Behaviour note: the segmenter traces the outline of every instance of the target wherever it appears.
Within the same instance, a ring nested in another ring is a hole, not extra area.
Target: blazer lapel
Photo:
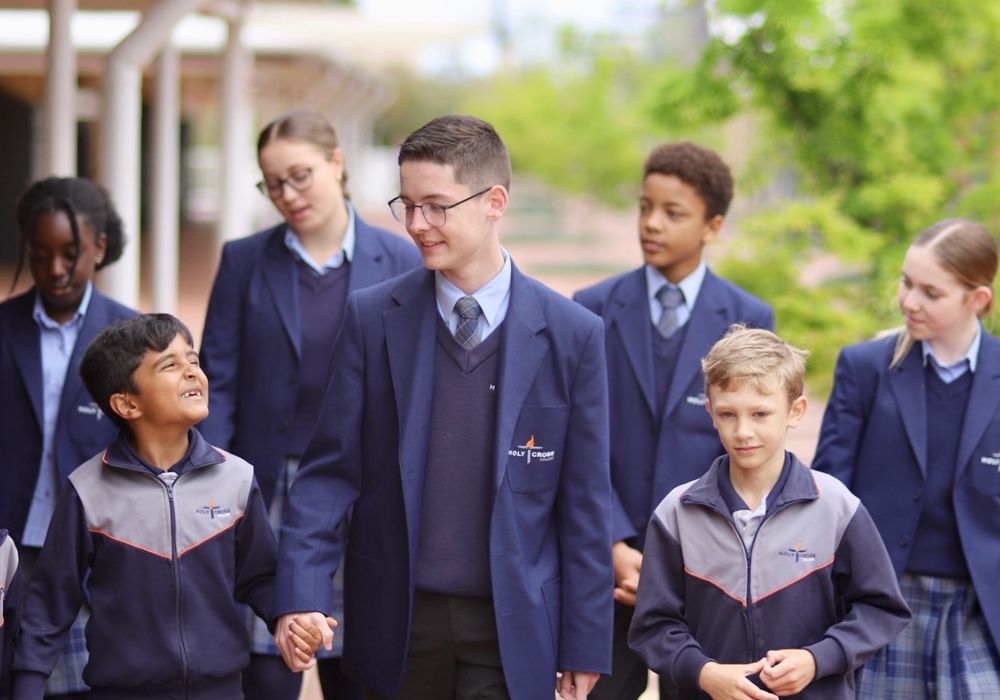
[[[31,308],[29,305],[28,310],[29,317],[28,321],[10,335],[11,348],[22,378],[26,385],[31,404],[37,422],[40,427],[44,424],[44,418],[42,402],[43,384],[41,361],[40,337],[39,330],[34,320],[30,318]]]
[[[670,415],[701,368],[701,360],[728,328],[727,313],[724,300],[720,297],[717,279],[709,269],[706,274],[689,319],[668,394],[664,418]]]
[[[644,269],[640,267],[624,279],[612,298],[611,317],[608,321],[608,333],[617,334],[624,350],[650,414],[656,415],[655,396],[655,382],[652,345],[652,324],[649,313]]]
[[[415,546],[419,525],[423,483],[430,435],[435,347],[435,329],[438,315],[436,303],[433,272],[425,271],[421,274],[408,274],[393,292],[393,297],[399,305],[382,313],[390,370],[399,421],[399,464],[411,548]]]
[[[285,227],[279,225],[268,240],[266,253],[261,258],[264,278],[296,356],[296,360],[301,360],[301,349],[300,345],[301,335],[295,262],[293,255],[285,246],[283,240]]]
[[[918,340],[898,369],[888,371],[888,381],[897,403],[907,436],[921,472],[926,479],[927,471],[927,420],[926,393],[920,345]]]
[[[348,286],[348,293],[368,287],[387,278],[385,271],[385,253],[380,243],[374,234],[370,232],[371,227],[366,224],[355,214],[355,242],[353,256],[350,262],[350,270]]]
[[[512,274],[509,306],[503,324],[499,362],[498,393],[494,464],[495,488],[499,489],[504,477],[508,458],[508,448],[511,444],[516,422],[539,369],[549,349],[548,341],[539,333],[547,326],[534,290],[512,262]]]
[[[1000,341],[987,334],[984,329],[976,370],[973,374],[972,385],[963,423],[963,427],[959,444],[956,478],[968,464],[974,449],[996,414],[1000,401]]]

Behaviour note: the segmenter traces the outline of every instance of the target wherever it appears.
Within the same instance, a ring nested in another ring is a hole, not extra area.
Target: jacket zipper
[[[740,543],[745,555],[745,570],[746,578],[744,620],[751,653],[751,662],[756,660],[756,635],[751,613],[753,607],[751,585],[752,561],[752,554],[758,535],[766,523],[771,517],[789,506],[805,500],[800,498],[779,504],[775,509],[766,512],[754,535],[749,548],[745,544],[730,514],[719,508],[711,502],[691,500],[692,503],[703,505],[721,514],[732,530]]]
[[[157,478],[166,488],[168,497],[171,529],[171,562],[175,591],[175,610],[178,633],[178,644],[182,674],[182,686],[184,697],[188,698],[188,664],[186,647],[184,641],[180,571],[177,544],[177,531],[174,492],[173,487],[180,475],[173,472],[164,472]]]

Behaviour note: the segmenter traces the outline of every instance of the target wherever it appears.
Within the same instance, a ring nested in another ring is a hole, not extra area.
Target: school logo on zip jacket
[[[783,551],[779,552],[779,556],[793,558],[795,563],[803,562],[810,563],[815,562],[816,558],[816,554],[807,550],[801,543],[797,543],[792,547],[790,547]]]
[[[219,506],[215,503],[214,499],[210,499],[207,505],[200,508],[196,509],[195,513],[202,515],[206,515],[213,520],[217,518],[228,518],[232,514],[230,509]]]

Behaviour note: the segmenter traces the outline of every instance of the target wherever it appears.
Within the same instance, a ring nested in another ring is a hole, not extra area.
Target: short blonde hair
[[[804,393],[805,360],[809,353],[791,345],[770,331],[762,329],[752,329],[740,324],[734,324],[701,361],[705,382],[706,397],[711,386],[726,390],[737,389],[746,382],[760,390],[775,380],[783,387],[791,404]]]

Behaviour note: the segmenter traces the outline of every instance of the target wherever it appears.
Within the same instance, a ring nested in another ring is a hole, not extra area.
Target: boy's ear
[[[138,404],[131,393],[125,392],[112,394],[109,398],[109,404],[111,408],[118,416],[127,421],[134,420],[141,417],[142,413]]]
[[[497,221],[502,217],[509,203],[509,194],[506,188],[501,185],[496,185],[485,195],[489,203],[489,210],[486,216],[492,221]]]
[[[705,226],[702,238],[702,243],[706,244],[712,240],[718,233],[724,221],[724,217],[721,215],[717,215],[705,221]]]
[[[791,403],[788,422],[788,427],[792,428],[796,427],[804,416],[808,403],[807,399],[804,395],[800,395]]]

